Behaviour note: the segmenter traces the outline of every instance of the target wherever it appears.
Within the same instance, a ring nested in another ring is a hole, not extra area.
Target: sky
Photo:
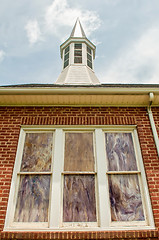
[[[28,84],[32,83],[49,84],[53,84],[57,79],[62,69],[62,62],[60,56],[60,44],[66,40],[70,35],[76,20],[79,17],[87,37],[91,41],[96,45],[95,71],[96,75],[101,83],[107,83],[148,84],[159,84],[159,0],[61,0],[0,0],[0,86],[18,84]]]

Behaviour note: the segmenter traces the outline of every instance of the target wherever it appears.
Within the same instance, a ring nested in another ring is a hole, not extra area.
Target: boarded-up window
[[[14,219],[15,222],[48,222],[49,195],[50,189],[51,164],[52,162],[52,151],[53,133],[26,133],[25,139],[22,159],[20,171],[18,175],[19,177],[19,184],[17,200]]]
[[[85,172],[89,171],[94,171],[94,158],[93,139],[93,133],[79,133],[75,132],[77,133],[66,133],[65,136],[65,153],[64,170],[67,171],[85,171]]]
[[[95,185],[95,174],[94,170],[95,166],[94,153],[93,137],[93,133],[87,132],[66,132],[65,135],[65,147],[64,170],[64,178],[63,201],[63,222],[97,222],[96,213],[96,208]]]
[[[131,133],[105,133],[106,150],[108,163],[108,173],[109,193],[111,209],[111,221],[141,221],[145,220],[142,201],[139,183],[139,174],[136,161],[134,146]]]
[[[95,222],[96,220],[96,211],[95,190],[95,176],[93,175],[88,175],[84,174],[86,175],[64,175],[64,191],[63,212],[63,221],[66,222]]]

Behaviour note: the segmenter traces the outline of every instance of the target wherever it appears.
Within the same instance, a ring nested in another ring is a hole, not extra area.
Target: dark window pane
[[[64,170],[67,171],[94,171],[94,159],[93,140],[93,133],[65,133],[65,151],[64,166]]]
[[[64,58],[64,62],[65,61],[69,58],[69,53],[67,53]]]
[[[51,169],[52,149],[53,134],[51,133],[27,133],[26,136],[25,141],[23,154],[21,166],[21,171],[30,172],[39,172],[50,171]]]
[[[82,49],[82,44],[75,44],[75,49]]]
[[[96,222],[96,210],[95,189],[95,176],[93,175],[65,175],[64,178],[64,188],[63,209],[63,221],[66,222]]]
[[[90,55],[91,54],[91,50],[87,45],[87,51]]]
[[[108,170],[111,171],[133,171],[137,170],[136,159],[135,154],[132,137],[131,133],[107,133],[105,134],[106,144],[106,150],[108,161]]]
[[[141,197],[140,189],[137,175],[109,175],[109,189],[111,208],[111,217],[112,221],[141,221],[145,220],[144,215]]]
[[[68,66],[69,64],[69,60],[66,60],[64,63],[64,68]]]
[[[87,65],[91,68],[92,68],[92,64],[88,59],[87,61]]]
[[[47,222],[48,220],[49,195],[50,187],[50,176],[48,175],[22,175],[20,178],[20,182],[19,187],[17,201],[14,219],[15,222]]]
[[[82,63],[82,57],[75,57],[74,59],[74,63]]]
[[[74,56],[82,56],[82,51],[80,50],[75,50],[74,52]]]
[[[68,51],[69,53],[69,45],[65,50],[65,54],[67,54]]]
[[[92,56],[91,55],[87,53],[87,58],[91,63],[92,61]]]

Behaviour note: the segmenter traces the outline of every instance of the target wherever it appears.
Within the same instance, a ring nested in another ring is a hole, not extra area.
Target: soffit
[[[106,88],[96,87],[92,88],[86,87],[66,87],[62,88],[58,87],[47,88],[17,88],[19,87],[10,88],[0,87],[0,105],[3,106],[53,106],[57,105],[62,106],[91,106],[149,106],[149,94],[150,92],[154,93],[154,98],[152,106],[159,106],[159,88],[120,88],[110,87]]]

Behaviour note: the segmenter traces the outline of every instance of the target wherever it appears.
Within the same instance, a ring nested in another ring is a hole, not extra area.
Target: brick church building
[[[60,47],[63,69],[55,84],[31,84],[0,87],[0,239],[12,239],[16,240],[25,239],[130,239],[159,239],[159,142],[158,138],[159,130],[159,85],[149,84],[101,84],[94,72],[95,45],[87,38],[79,20],[77,20],[70,36]]]

